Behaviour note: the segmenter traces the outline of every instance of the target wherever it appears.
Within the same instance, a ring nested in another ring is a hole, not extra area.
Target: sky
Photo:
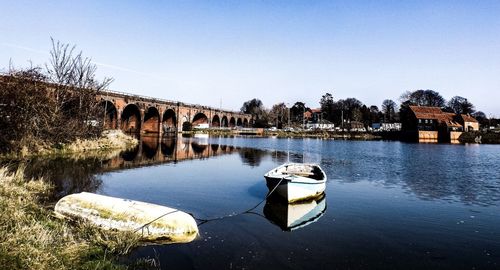
[[[500,0],[437,1],[256,1],[102,1],[6,1],[0,0],[0,71],[6,71],[11,60],[17,68],[48,63],[51,38],[74,45],[98,65],[98,78],[111,77],[115,79],[109,88],[113,90],[234,110],[238,110],[244,102],[253,98],[260,98],[266,107],[281,102],[291,104],[301,100],[310,108],[319,107],[319,101],[326,92],[331,93],[335,100],[354,97],[366,104],[380,106],[384,99],[398,100],[403,92],[421,89],[431,89],[439,92],[447,99],[457,95],[468,98],[477,108],[490,116],[500,117]]]

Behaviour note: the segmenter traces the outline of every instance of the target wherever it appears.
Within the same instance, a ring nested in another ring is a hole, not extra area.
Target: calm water
[[[200,236],[191,243],[142,247],[133,252],[131,258],[147,257],[158,258],[163,269],[415,269],[500,269],[500,146],[409,144],[396,142],[364,141],[339,141],[315,139],[234,138],[180,138],[158,142],[153,139],[146,139],[139,149],[104,159],[54,160],[33,163],[33,168],[49,171],[49,177],[58,183],[58,196],[83,190],[175,207],[193,214],[196,218],[207,219],[244,211],[263,201],[268,191],[262,174],[285,161],[319,162],[329,177],[324,200],[293,207],[269,199],[248,213],[206,223],[200,226]],[[286,222],[291,216],[299,217],[293,225]]]

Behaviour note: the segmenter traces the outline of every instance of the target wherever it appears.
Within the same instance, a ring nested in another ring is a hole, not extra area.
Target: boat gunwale
[[[314,185],[326,183],[326,180],[317,180],[309,178],[304,178],[308,180],[308,181],[301,180],[299,179],[304,177],[295,177],[295,179],[290,179],[291,175],[286,175],[285,177],[281,177],[265,176],[267,180],[268,179],[272,179],[278,181],[282,179],[286,181],[285,183],[281,183],[281,185],[284,184],[288,183],[307,184]]]
[[[288,181],[286,182],[305,184],[321,184],[327,182],[327,176],[325,172],[319,164],[313,163],[294,163],[288,162],[272,169],[265,174],[264,173],[264,177],[268,180],[268,178],[279,180],[283,179]],[[319,180],[310,177],[306,177],[301,175],[292,174],[288,174],[278,173],[277,170],[290,165],[298,165],[305,166],[316,167],[320,170],[323,175],[323,179]],[[303,180],[300,179],[307,179],[307,181]],[[289,179],[294,178],[296,179]]]

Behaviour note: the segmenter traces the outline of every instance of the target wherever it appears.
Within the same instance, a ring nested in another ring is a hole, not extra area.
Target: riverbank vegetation
[[[14,68],[11,63],[8,73],[0,77],[0,158],[14,161],[17,169],[14,173],[6,168],[0,168],[0,265],[6,269],[125,269],[130,268],[118,263],[118,259],[139,243],[137,237],[132,233],[102,231],[96,227],[82,222],[70,221],[56,218],[53,213],[50,200],[54,197],[54,187],[43,180],[30,180],[25,176],[23,165],[15,161],[29,157],[45,155],[61,155],[73,153],[106,152],[115,149],[125,149],[137,145],[137,140],[124,134],[120,131],[103,131],[102,119],[105,113],[96,96],[110,84],[111,79],[97,80],[95,75],[96,67],[91,61],[80,53],[76,53],[74,47],[52,40],[52,49],[50,53],[50,62],[44,67]]]
[[[500,133],[492,132],[467,132],[463,134],[459,137],[459,141],[462,143],[475,143],[496,144],[500,144]]]
[[[138,238],[134,233],[103,231],[89,224],[68,221],[56,218],[53,213],[47,205],[47,199],[52,191],[52,187],[42,180],[36,180],[26,181],[22,168],[10,173],[6,168],[0,168],[0,265],[5,269],[128,269],[136,267],[142,269],[154,266],[154,261],[141,261],[131,266],[127,266],[119,264],[119,257],[127,253],[140,242]]]
[[[67,143],[56,143],[47,147],[40,146],[35,150],[23,147],[17,152],[11,152],[0,154],[0,159],[7,160],[19,160],[29,158],[35,156],[41,157],[44,156],[66,156],[69,158],[73,158],[77,156],[89,157],[90,156],[102,157],[109,156],[110,153],[116,152],[116,150],[121,151],[135,147],[139,143],[138,139],[125,134],[120,130],[107,130],[102,132],[100,137],[85,139],[77,138],[75,141]]]
[[[11,65],[6,75],[0,77],[0,149],[1,153],[14,153],[25,152],[36,153],[80,141],[98,140],[103,130],[102,120],[104,112],[96,98],[97,94],[107,88],[113,79],[106,78],[100,81],[95,77],[96,65],[90,62],[90,58],[84,57],[81,52],[77,53],[74,47],[52,40],[52,49],[50,53],[50,61],[44,68],[33,66],[28,68],[18,69]]]

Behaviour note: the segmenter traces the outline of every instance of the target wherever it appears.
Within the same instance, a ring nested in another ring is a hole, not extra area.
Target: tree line
[[[466,97],[456,96],[447,101],[439,92],[432,90],[417,90],[404,92],[399,98],[400,104],[390,98],[383,101],[380,107],[376,105],[367,105],[355,98],[348,98],[335,100],[333,95],[329,92],[325,93],[319,100],[319,108],[321,112],[315,122],[330,123],[340,126],[353,122],[353,121],[361,123],[366,127],[370,127],[374,123],[386,123],[405,122],[409,117],[409,106],[413,105],[438,107],[447,112],[459,114],[468,114],[474,117],[483,125],[489,125],[498,123],[498,119],[488,119],[483,111],[476,111],[475,107]],[[290,107],[283,103],[274,104],[270,109],[266,109],[261,100],[255,98],[244,103],[241,108],[241,112],[251,114],[253,117],[255,127],[266,127],[275,126],[279,128],[290,125],[298,125],[304,123],[304,112],[313,112],[312,108],[306,106],[304,102],[298,101]]]

